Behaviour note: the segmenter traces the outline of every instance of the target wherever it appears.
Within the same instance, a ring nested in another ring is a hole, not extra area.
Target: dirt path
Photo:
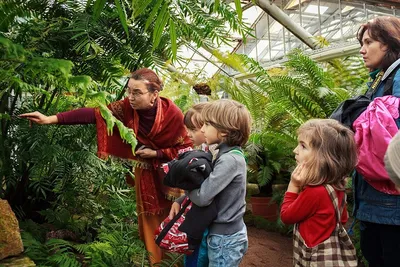
[[[283,236],[278,233],[270,232],[250,226],[248,228],[249,248],[240,266],[241,267],[250,267],[254,266],[258,267],[262,266],[275,267],[288,267],[292,266],[292,238]]]

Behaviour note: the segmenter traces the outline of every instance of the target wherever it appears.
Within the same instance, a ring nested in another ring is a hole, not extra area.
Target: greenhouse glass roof
[[[320,60],[346,55],[358,53],[359,45],[355,37],[357,30],[362,23],[376,16],[383,15],[389,15],[400,16],[400,1],[374,1],[316,0],[278,0],[274,1],[260,0],[255,4],[251,1],[242,1],[243,19],[253,30],[253,36],[248,36],[247,41],[243,42],[241,36],[233,34],[231,44],[213,48],[217,48],[221,52],[245,54],[261,63],[262,66],[267,67],[278,64],[285,60],[285,55],[293,49],[299,48]],[[185,59],[176,67],[196,77],[200,76],[210,77],[218,71],[239,78],[243,75],[237,71],[224,65],[210,53],[202,48],[197,48],[193,45],[187,45],[179,50],[179,56]],[[315,37],[322,36],[317,40],[327,40],[326,44],[321,46],[321,41],[313,41],[319,44],[311,48],[300,39],[298,35],[302,36],[306,35]],[[284,12],[282,16],[278,16],[269,10],[262,10],[262,1]],[[290,31],[280,17],[285,16],[290,22],[299,25],[300,29]]]

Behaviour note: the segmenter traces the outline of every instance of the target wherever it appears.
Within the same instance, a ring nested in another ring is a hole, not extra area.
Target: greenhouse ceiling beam
[[[214,55],[215,52],[213,51],[216,50],[203,43],[202,48],[204,49],[211,54]],[[227,63],[229,62],[224,62],[224,65],[229,67],[235,70],[235,71],[239,71],[238,70],[234,65]],[[247,78],[247,79],[254,84],[258,84],[254,77],[255,76]],[[230,74],[227,75],[230,77],[235,78]],[[223,71],[222,70],[219,66],[219,71]],[[222,72],[227,73],[225,70]],[[243,74],[246,75],[248,74]]]
[[[189,76],[177,70],[176,67],[169,63],[166,63],[167,70],[172,73],[176,73],[178,76],[180,78],[185,81],[185,82],[191,86],[193,86],[195,85],[195,81]]]
[[[379,1],[373,0],[352,0],[352,2],[357,2],[362,4],[366,3],[366,4],[375,6],[379,7],[392,8],[399,9],[400,7],[400,1],[396,0],[383,0]]]
[[[287,29],[304,43],[308,46],[313,49],[317,49],[319,45],[313,36],[302,27],[296,23],[292,21],[290,17],[286,14],[278,7],[269,0],[256,0],[256,4],[268,14]]]
[[[306,54],[312,59],[318,61],[327,61],[336,58],[346,56],[355,55],[359,52],[360,48],[360,44],[357,42],[347,42],[340,45],[332,47],[324,48]],[[261,66],[265,69],[269,69],[274,67],[278,67],[285,63],[288,59],[286,57],[279,60],[273,61],[267,64]],[[257,76],[253,73],[251,74],[245,74],[239,73],[241,74],[234,75],[234,78],[238,80],[253,79]]]
[[[208,62],[212,64],[218,68],[220,70],[224,72],[227,76],[232,76],[222,68],[214,61],[207,57],[197,49],[195,49],[192,45],[191,46],[188,42],[187,45],[192,51],[196,53],[202,57]],[[213,53],[209,51],[206,52],[209,52],[211,55],[212,58]]]

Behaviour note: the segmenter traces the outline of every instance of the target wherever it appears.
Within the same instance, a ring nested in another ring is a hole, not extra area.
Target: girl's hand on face
[[[304,168],[304,164],[299,164],[292,173],[290,182],[288,187],[287,192],[297,193],[298,194],[301,190],[301,189],[304,184],[304,179],[305,181],[304,175],[304,171],[303,173]]]
[[[171,207],[169,214],[169,218],[171,221],[178,212],[179,212],[180,208],[180,204],[176,202],[174,202]]]
[[[304,163],[297,165],[297,166],[293,172],[292,171],[291,178],[291,183],[295,186],[300,188],[301,187],[304,185],[304,181],[305,179],[303,169],[304,171]]]
[[[157,156],[157,152],[155,150],[148,148],[142,148],[144,149],[140,149],[135,152],[136,155],[142,158],[156,158]]]

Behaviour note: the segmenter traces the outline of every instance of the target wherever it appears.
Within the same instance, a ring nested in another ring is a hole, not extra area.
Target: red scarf
[[[160,167],[161,163],[171,160],[176,157],[178,150],[192,145],[183,123],[183,115],[179,108],[169,99],[158,97],[157,110],[155,120],[151,130],[147,135],[139,131],[139,116],[136,110],[132,109],[127,97],[121,101],[110,103],[109,108],[113,113],[116,118],[122,121],[124,125],[134,130],[138,143],[155,150],[162,149],[165,158],[161,160],[156,158],[147,160],[134,156],[130,145],[123,142],[115,125],[112,136],[107,136],[106,124],[100,113],[98,108],[95,112],[96,116],[98,151],[98,157],[105,158],[110,155],[126,159],[131,159],[139,162],[137,168],[141,168],[140,177],[134,177],[140,180],[140,192],[145,212],[153,214],[161,212],[171,204],[165,198],[178,197],[182,194],[181,190],[163,186]]]

